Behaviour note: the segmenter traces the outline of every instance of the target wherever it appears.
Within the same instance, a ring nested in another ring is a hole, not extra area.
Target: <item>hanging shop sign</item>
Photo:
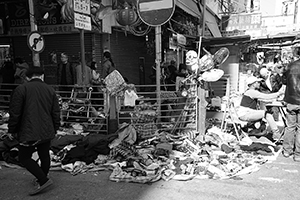
[[[182,45],[186,45],[186,41],[187,43],[186,38],[185,36],[181,34],[177,34],[176,38],[177,36],[177,40],[178,44]]]
[[[185,46],[187,43],[186,37],[184,35],[180,34],[175,34],[173,33],[171,37],[169,39],[169,48],[171,49],[175,49],[173,50],[177,49],[178,46]]]
[[[90,5],[90,0],[74,0],[74,12],[78,12],[83,14],[90,15],[91,11],[90,10],[91,6]]]
[[[92,30],[91,23],[91,18],[92,17],[88,16],[78,13],[74,13],[74,24],[75,28],[87,30],[91,31]]]
[[[137,8],[138,14],[141,20],[146,24],[150,26],[159,26],[164,24],[169,21],[173,14],[175,10],[175,7],[174,0],[138,0],[138,6]]]
[[[90,14],[91,14],[90,9],[90,0],[74,0],[74,24],[75,28],[92,31],[91,19]]]
[[[27,41],[27,43],[28,45],[31,50],[37,53],[41,53],[44,49],[45,45],[43,36],[38,32],[36,31],[31,32],[28,36]]]
[[[222,16],[222,20],[221,18],[222,24],[222,30],[228,31],[239,30],[258,29],[261,27],[262,17],[260,13],[257,13],[253,14],[233,14],[229,16]]]

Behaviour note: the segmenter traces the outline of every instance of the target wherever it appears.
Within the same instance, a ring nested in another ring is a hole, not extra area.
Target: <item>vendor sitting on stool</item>
[[[283,94],[283,91],[281,90],[277,92],[268,94],[262,93],[258,91],[259,85],[260,87],[260,81],[263,80],[256,77],[252,76],[246,80],[246,81],[248,88],[244,93],[242,97],[240,107],[238,111],[238,116],[240,120],[251,122],[255,122],[265,118],[269,125],[271,129],[273,134],[272,136],[274,140],[277,140],[280,136],[280,132],[276,123],[270,110],[264,111],[266,110],[260,110],[259,108],[258,101],[272,101],[276,99],[281,95]]]

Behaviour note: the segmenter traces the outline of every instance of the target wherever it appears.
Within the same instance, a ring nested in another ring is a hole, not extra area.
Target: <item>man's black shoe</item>
[[[48,181],[41,186],[38,186],[36,189],[29,193],[31,196],[35,195],[42,192],[43,191],[45,191],[45,189],[50,187],[53,183],[53,182],[50,178]]]

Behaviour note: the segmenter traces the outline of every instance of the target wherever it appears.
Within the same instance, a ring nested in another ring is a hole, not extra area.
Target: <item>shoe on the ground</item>
[[[300,157],[296,157],[295,155],[294,160],[296,162],[300,162]]]
[[[291,156],[293,154],[283,150],[282,152],[283,156],[287,158]],[[299,159],[300,161],[300,158]]]
[[[42,185],[37,187],[37,188],[28,194],[32,195],[30,196],[35,195],[39,193],[41,193],[41,192],[46,190],[46,188],[49,188],[53,183],[53,182],[50,178],[47,182]]]
[[[38,186],[39,184],[38,179],[37,178],[33,178],[32,181],[32,185],[34,186]],[[49,180],[49,175],[47,177]]]
[[[35,187],[39,185],[38,181],[35,177],[32,181],[32,185],[35,186]]]

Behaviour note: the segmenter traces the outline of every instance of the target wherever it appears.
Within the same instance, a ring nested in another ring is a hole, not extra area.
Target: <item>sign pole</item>
[[[85,69],[86,71],[85,66],[86,68],[85,63],[85,53],[84,38],[84,29],[80,29],[80,37],[81,53],[81,61],[82,77],[82,82],[83,84],[86,83],[85,77],[86,79],[85,73]]]
[[[85,55],[84,36],[84,30],[88,30],[90,31],[92,30],[91,25],[91,18],[90,16],[91,12],[90,10],[91,4],[90,0],[83,0],[85,1],[79,0],[73,0],[74,16],[74,27],[79,29],[80,33],[80,38],[81,54],[80,52],[81,58],[81,65],[82,79],[81,84],[84,85],[88,84],[88,80],[86,80],[86,66]]]
[[[156,57],[155,61],[156,69],[156,96],[157,100],[158,108],[157,107],[158,116],[160,116],[161,102],[161,66],[160,66],[162,58],[161,31],[161,26],[169,21],[174,13],[175,9],[175,5],[174,0],[137,0],[137,11],[140,18],[144,23],[150,26],[154,26],[155,28],[155,43]],[[160,118],[157,119],[160,121]]]
[[[34,11],[34,7],[33,0],[28,0],[29,2],[29,7],[30,17],[30,21],[31,31],[37,31],[37,25],[35,21]],[[33,65],[36,66],[40,66],[40,62],[39,53],[37,53],[33,51],[32,50],[32,55]]]
[[[157,100],[158,108],[157,107],[158,116],[160,116],[161,102],[160,94],[161,92],[161,65],[160,67],[161,59],[161,26],[156,26],[155,29],[155,36],[156,54],[156,61],[155,59],[156,67],[156,96]]]
[[[200,135],[204,135],[205,133],[206,110],[206,105],[207,103],[205,97],[205,89],[204,84],[208,84],[206,83],[202,83],[198,88],[198,97],[199,101],[198,106],[198,112],[197,129]],[[204,38],[205,30],[205,26],[206,18],[205,20],[206,4],[206,0],[203,0],[203,7],[202,26],[202,31],[199,38],[198,54],[198,58],[200,58],[201,46],[203,36]]]

